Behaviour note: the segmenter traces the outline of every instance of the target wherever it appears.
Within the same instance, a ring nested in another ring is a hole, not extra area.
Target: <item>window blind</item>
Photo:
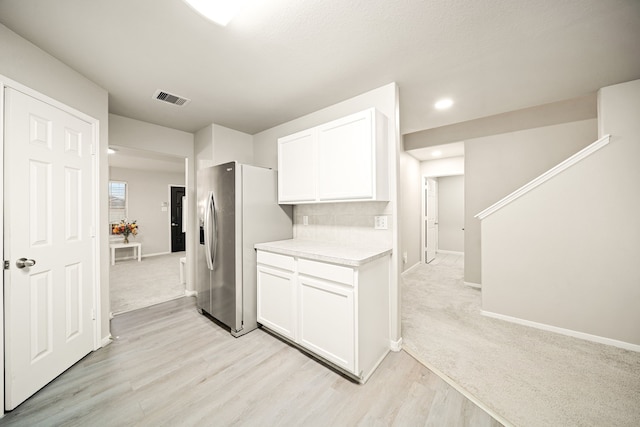
[[[111,224],[118,223],[127,218],[127,186],[126,182],[114,181],[109,181],[109,223]]]

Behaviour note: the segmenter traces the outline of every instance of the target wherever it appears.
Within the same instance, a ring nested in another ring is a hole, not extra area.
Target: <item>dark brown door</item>
[[[185,192],[185,187],[171,187],[171,188],[171,251],[176,252],[185,251],[185,234],[183,231],[183,204]]]

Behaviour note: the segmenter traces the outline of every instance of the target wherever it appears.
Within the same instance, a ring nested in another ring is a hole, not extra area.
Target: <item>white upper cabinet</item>
[[[279,203],[287,204],[291,204],[295,202],[311,202],[316,200],[316,164],[314,155],[316,144],[316,133],[311,130],[307,130],[278,139],[278,193]]]
[[[389,201],[388,157],[386,131],[386,117],[373,108],[363,111],[278,140],[279,192],[279,202],[285,204],[313,203],[343,201],[363,201],[368,200]]]

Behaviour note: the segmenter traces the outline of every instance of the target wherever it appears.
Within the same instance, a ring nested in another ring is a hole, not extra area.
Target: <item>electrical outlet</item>
[[[374,229],[384,230],[388,229],[387,222],[387,216],[375,216],[374,219]]]
[[[408,261],[408,255],[406,251],[404,252],[403,253],[403,258],[402,256],[403,262],[405,265]]]

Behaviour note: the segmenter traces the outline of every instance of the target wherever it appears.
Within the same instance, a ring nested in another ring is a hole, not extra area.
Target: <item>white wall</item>
[[[443,177],[438,178],[438,250],[458,252],[464,252],[464,175]]]
[[[401,252],[403,267],[402,272],[410,268],[421,262],[421,222],[422,214],[421,181],[422,179],[420,162],[405,152],[400,152],[400,194],[399,223],[402,243]],[[404,257],[406,253],[406,262],[404,262]]]
[[[233,161],[246,164],[253,164],[253,137],[248,134],[215,124],[211,124],[195,133],[195,153],[197,164],[197,169],[199,169]]]
[[[213,123],[197,131],[194,136],[194,153],[196,164],[196,171],[208,167],[215,165],[213,158]]]
[[[526,183],[564,160],[597,139],[597,121],[593,119],[560,124],[485,137],[465,141],[465,282],[481,284],[480,223],[474,216]]]
[[[460,156],[458,157],[454,157],[434,160],[424,161],[420,163],[421,172],[422,176],[429,177],[437,177],[459,175],[464,175],[464,156]]]
[[[254,163],[259,166],[277,169],[277,139],[284,136],[328,122],[374,106],[388,118],[389,170],[390,180],[390,202],[369,204],[357,203],[299,205],[294,208],[294,228],[301,224],[301,215],[309,213],[315,216],[317,223],[313,224],[315,232],[308,228],[304,229],[303,233],[309,233],[317,239],[339,235],[350,236],[354,231],[354,227],[359,229],[361,238],[377,242],[381,239],[387,240],[388,245],[393,247],[391,273],[392,290],[390,300],[392,305],[391,322],[391,339],[396,342],[400,340],[399,303],[397,283],[401,269],[400,244],[400,235],[398,221],[399,154],[398,101],[398,88],[394,82],[350,99],[264,131],[254,135]],[[373,215],[388,215],[389,231],[373,230]],[[355,223],[351,215],[361,215],[367,219],[365,223],[359,221]],[[323,228],[327,229],[329,233],[324,233]],[[335,227],[336,219],[340,225]]]
[[[99,120],[99,148],[98,153],[100,193],[99,213],[100,223],[107,223],[108,211],[106,191],[108,178],[107,150],[108,142],[108,93],[88,79],[31,43],[0,24],[0,74]],[[100,310],[100,337],[104,343],[109,336],[109,256],[107,227],[101,227],[99,233],[100,258],[97,267],[99,271],[99,281],[101,303]]]
[[[483,311],[562,329],[592,339],[640,351],[640,215],[640,170],[638,164],[640,150],[640,79],[632,82],[604,88],[599,92],[599,133],[613,135],[608,145],[525,195],[482,220],[482,253]]]
[[[186,250],[187,256],[186,271],[187,291],[195,291],[195,268],[196,238],[199,232],[196,222],[195,166],[194,145],[194,135],[190,133],[116,115],[110,113],[109,118],[110,145],[127,147],[181,157],[186,159],[185,178],[188,212],[187,217]]]
[[[136,220],[140,230],[137,236],[130,237],[130,241],[142,244],[142,256],[171,253],[170,200],[169,185],[184,185],[185,178],[184,173],[175,173],[160,171],[148,171],[110,167],[110,180],[125,181],[127,185],[128,207],[128,221]],[[128,253],[121,249],[116,253],[117,259],[133,256],[132,250]],[[118,236],[116,240],[121,241],[122,237]],[[166,211],[161,210],[164,203]]]
[[[253,138],[251,135],[215,124],[212,126],[213,134],[213,159],[216,165],[236,160],[238,163],[253,164]]]

